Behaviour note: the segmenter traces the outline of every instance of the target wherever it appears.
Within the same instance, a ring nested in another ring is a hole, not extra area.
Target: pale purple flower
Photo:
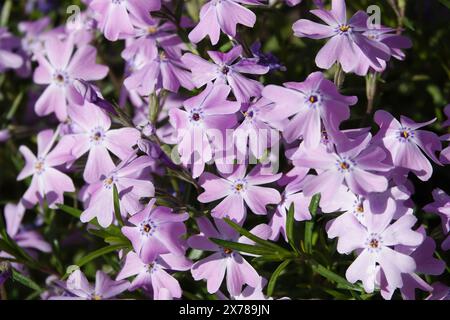
[[[320,24],[309,20],[303,19],[298,20],[293,26],[295,36],[300,37],[306,37],[314,39],[320,39],[331,38],[319,52],[316,57],[316,65],[323,69],[328,69],[336,62],[340,63],[345,72],[355,72],[361,55],[365,56],[372,66],[379,69],[381,66],[379,60],[389,61],[391,54],[389,47],[383,43],[372,40],[363,34],[369,29],[368,24],[368,15],[363,11],[359,11],[351,18],[347,21],[346,5],[344,0],[332,0],[332,11],[318,9],[309,11],[327,24]]]
[[[35,21],[23,21],[18,24],[18,28],[20,32],[24,34],[21,40],[22,48],[30,57],[39,52],[44,50],[44,44],[47,36],[51,35],[51,32],[46,32],[46,30],[49,25],[51,21],[49,17],[44,17],[40,19]]]
[[[260,75],[265,74],[269,71],[269,67],[259,65],[257,59],[245,59],[241,58],[243,48],[239,45],[234,47],[226,53],[215,51],[208,51],[208,54],[213,61],[211,62],[191,53],[186,53],[181,59],[184,63],[192,72],[192,80],[198,88],[212,81],[217,84],[220,83],[228,84],[232,89],[232,91],[237,100],[241,102],[249,102],[251,97],[259,97],[264,85],[255,80],[247,78],[241,74],[251,74]]]
[[[138,201],[144,197],[150,197],[154,196],[154,187],[152,182],[148,180],[143,180],[139,178],[139,174],[146,168],[152,164],[151,158],[144,156],[138,157],[135,156],[123,161],[118,167],[100,177],[100,180],[89,185],[86,192],[91,195],[87,209],[81,214],[80,220],[84,223],[88,222],[96,217],[99,224],[104,228],[110,226],[114,219],[114,205],[113,186],[116,185],[119,195],[120,208],[122,216],[133,215],[145,207]]]
[[[424,153],[436,163],[441,165],[435,154],[436,152],[441,150],[441,143],[438,136],[432,132],[418,129],[434,122],[436,119],[423,123],[416,123],[407,117],[401,116],[400,122],[387,112],[383,110],[380,110],[375,113],[375,121],[380,126],[380,130],[374,138],[374,142],[382,144],[387,150],[393,164],[397,167],[408,169],[414,172],[422,181],[426,181],[431,177],[433,170],[431,163],[423,153]]]
[[[384,44],[390,49],[392,57],[393,57],[399,60],[405,60],[405,55],[402,51],[402,49],[407,49],[412,47],[412,42],[408,37],[397,34],[395,29],[390,28],[382,26],[380,26],[373,28],[369,28],[366,32],[362,33],[371,40],[379,42]],[[360,59],[358,60],[358,64],[355,68],[355,73],[359,75],[363,75],[367,74],[370,69],[372,69],[378,72],[381,72],[385,70],[387,65],[386,60],[378,59],[380,67],[373,65],[369,58],[360,51]]]
[[[246,237],[239,237],[238,233],[222,220],[218,219],[214,219],[216,227],[206,217],[201,217],[196,220],[201,233],[193,236],[188,239],[189,246],[196,249],[216,252],[211,255],[203,259],[196,262],[191,268],[191,272],[195,280],[206,280],[207,284],[207,289],[209,293],[214,293],[218,291],[226,274],[226,284],[230,295],[237,296],[241,293],[242,285],[247,284],[255,289],[260,283],[260,277],[254,268],[242,257],[240,253],[227,248],[221,247],[209,240],[209,238],[215,238],[230,241],[250,244],[251,243]],[[270,235],[270,228],[266,225],[260,225],[249,231],[266,240]]]
[[[211,215],[216,218],[228,217],[236,220],[240,222],[245,218],[247,210],[244,203],[248,206],[253,213],[259,215],[263,215],[267,214],[266,205],[271,204],[277,204],[281,202],[281,197],[279,192],[275,189],[267,187],[262,187],[259,185],[271,183],[278,180],[282,174],[277,174],[267,173],[268,170],[260,165],[255,166],[246,176],[246,165],[237,165],[234,171],[230,174],[224,174],[220,177],[207,172],[202,175],[199,180],[200,186],[206,190],[198,196],[198,201],[205,203],[212,202],[224,198],[211,212]]]
[[[446,115],[447,119],[443,124],[442,122],[442,127],[450,127],[450,104],[448,105],[444,108],[444,114]]]
[[[322,201],[320,205],[323,213],[344,212],[336,218],[328,222],[326,226],[327,233],[329,238],[339,237],[341,232],[346,232],[345,226],[356,218],[362,225],[367,226],[367,219],[371,219],[372,215],[379,214],[388,214],[392,215],[394,219],[398,219],[404,215],[413,213],[413,209],[407,206],[406,201],[411,195],[398,187],[394,187],[388,188],[385,192],[377,193],[371,193],[365,197],[356,194],[351,191],[345,186],[341,186],[336,192],[334,198],[327,202]]]
[[[254,43],[253,43],[250,49],[252,53],[254,58],[257,58],[257,63],[260,65],[268,67],[270,71],[278,70],[282,71],[286,71],[286,67],[280,63],[279,59],[274,55],[271,53],[266,53],[262,52],[261,48],[261,44],[260,42],[256,42]]]
[[[285,2],[287,5],[292,7],[297,5],[301,3],[303,1],[301,0],[285,0]]]
[[[273,115],[276,111],[273,103],[263,97],[254,102],[245,104],[249,106],[243,106],[243,119],[239,126],[233,131],[233,139],[238,151],[247,156],[247,150],[255,157],[259,159],[263,156],[265,151],[278,143],[280,138],[279,131],[286,123],[286,121],[280,120],[278,121],[273,119]]]
[[[348,119],[350,115],[349,105],[355,105],[358,99],[354,96],[344,96],[339,93],[335,85],[331,81],[327,80],[321,72],[316,72],[309,75],[305,81],[300,83],[294,82],[285,83],[283,87],[272,85],[266,86],[262,92],[264,97],[275,103],[276,107],[272,116],[276,119],[286,119],[291,118],[289,124],[284,128],[283,132],[284,136],[288,142],[292,142],[296,139],[303,138],[307,147],[317,147],[321,141],[322,135],[322,127],[330,135],[338,130],[341,122]]]
[[[431,237],[427,237],[423,226],[417,230],[423,235],[425,239],[419,247],[409,247],[400,245],[395,248],[396,251],[410,256],[416,261],[416,269],[415,273],[403,273],[402,276],[403,285],[400,289],[400,291],[404,300],[415,300],[416,296],[415,293],[415,289],[418,288],[424,291],[432,292],[433,288],[428,283],[421,278],[418,274],[435,275],[439,275],[443,273],[445,269],[445,262],[436,258],[433,256],[436,248],[436,245],[434,241]],[[386,299],[391,299],[392,296],[396,288],[392,288],[387,284],[384,272],[382,272],[380,279],[380,287],[381,295]]]
[[[450,300],[450,287],[442,283],[438,282],[437,282],[432,285],[433,290],[430,295],[425,299],[427,300]]]
[[[132,226],[125,226],[121,228],[122,232],[131,242],[136,253],[145,261],[153,261],[159,254],[172,253],[178,255],[184,255],[185,251],[182,245],[181,238],[186,232],[186,228],[183,222],[189,218],[188,213],[180,214],[175,214],[169,207],[159,206],[155,205],[156,199],[152,199],[146,207],[141,211],[132,216],[128,221]]]
[[[260,281],[259,285],[255,288],[248,285],[246,285],[244,289],[242,291],[238,296],[230,296],[230,298],[229,298],[220,291],[217,292],[216,295],[219,299],[220,300],[256,300],[260,301],[265,300],[273,300],[273,298],[266,296],[263,291],[264,287],[267,285],[267,281],[264,277],[260,277]]]
[[[95,60],[97,51],[95,48],[89,45],[84,46],[74,51],[74,44],[72,40],[61,41],[54,37],[51,37],[45,43],[45,55],[39,54],[37,57],[39,64],[34,73],[33,79],[35,83],[48,85],[44,92],[36,102],[35,109],[36,113],[40,116],[44,116],[54,112],[60,121],[65,121],[67,118],[68,107],[76,105],[84,103],[79,100],[80,96],[75,87],[73,82],[76,78],[88,81],[103,79],[108,74],[108,67],[97,64]]]
[[[133,280],[129,289],[132,291],[141,288],[154,293],[153,294],[154,300],[162,298],[167,299],[166,297],[181,298],[182,292],[179,282],[167,271],[185,271],[190,269],[192,264],[186,257],[172,254],[164,254],[159,256],[153,261],[146,261],[141,259],[135,252],[131,251],[127,255],[125,259],[125,263],[122,269],[117,276],[117,280],[125,279],[133,276],[137,276]]]
[[[127,281],[115,281],[102,271],[96,271],[96,279],[95,286],[91,285],[84,274],[78,269],[71,274],[67,280],[66,285],[66,289],[71,296],[54,296],[50,297],[50,300],[110,300],[115,298],[130,287],[130,283]]]
[[[338,247],[338,252],[348,254],[358,249],[359,255],[346,271],[346,277],[349,282],[354,283],[359,280],[363,281],[364,289],[369,293],[373,292],[375,286],[377,271],[377,265],[379,265],[386,277],[388,285],[393,288],[401,288],[403,284],[401,273],[413,273],[416,269],[416,264],[413,258],[392,248],[397,245],[414,246],[420,245],[424,239],[422,234],[411,229],[417,220],[412,214],[403,215],[400,219],[391,224],[393,215],[390,211],[382,214],[374,214],[366,218],[366,226],[362,225],[356,218],[347,220],[349,221],[344,227],[346,232],[340,232]]]
[[[287,184],[284,191],[281,195],[281,201],[278,205],[269,224],[272,230],[272,234],[270,239],[276,241],[281,234],[287,242],[286,228],[287,214],[292,204],[294,205],[294,219],[297,221],[305,221],[311,219],[311,215],[309,210],[309,206],[311,201],[311,197],[306,197],[302,191],[305,178],[300,177]]]
[[[227,100],[230,90],[229,86],[223,85],[213,85],[210,83],[200,94],[183,102],[184,109],[172,108],[169,112],[170,122],[176,131],[176,139],[178,142],[178,151],[181,156],[181,162],[186,165],[193,164],[193,176],[198,177],[204,170],[204,164],[212,159],[215,148],[222,142],[225,129],[230,128],[236,123],[236,118],[235,114],[240,108],[240,103]],[[211,144],[210,140],[214,140]]]
[[[161,7],[161,0],[94,0],[89,4],[89,8],[93,10],[97,15],[100,28],[108,40],[113,41],[130,36],[134,35],[133,20],[139,17],[146,17],[152,11],[158,11]]]
[[[49,243],[45,241],[41,234],[34,230],[29,230],[21,227],[26,208],[19,202],[18,204],[8,203],[5,205],[4,214],[6,225],[6,231],[9,237],[15,241],[17,245],[33,255],[33,250],[35,250],[47,253],[51,252],[51,247]],[[10,254],[0,251],[0,258],[13,258]],[[13,268],[20,269],[24,267],[17,263],[12,263]]]
[[[25,160],[25,166],[19,174],[16,180],[20,181],[32,175],[31,184],[25,193],[22,198],[22,203],[28,208],[30,208],[39,202],[42,206],[45,200],[50,208],[56,208],[56,204],[62,204],[64,201],[64,192],[75,192],[75,187],[70,177],[55,168],[73,160],[73,156],[67,152],[67,145],[62,141],[52,150],[54,143],[59,135],[51,130],[45,130],[40,132],[37,136],[38,151],[36,156],[32,153],[28,147],[22,145],[19,149]]]
[[[8,32],[6,28],[0,28],[0,72],[4,72],[7,69],[17,69],[21,67],[23,63],[23,59],[20,55],[15,52],[17,47],[17,39]]]
[[[262,0],[211,0],[202,6],[200,13],[200,21],[194,29],[189,34],[189,40],[194,43],[197,43],[207,36],[209,35],[212,45],[216,45],[219,40],[221,31],[231,37],[236,37],[236,24],[241,24],[251,28],[253,27],[256,21],[256,15],[251,11],[240,4],[257,5],[261,4]]]
[[[443,190],[439,189],[435,189],[433,192],[433,196],[434,202],[427,205],[423,208],[425,211],[435,213],[441,218],[441,222],[444,234],[447,238],[442,244],[442,248],[445,250],[449,250],[450,246],[450,234],[449,236],[450,228],[450,196],[446,194]]]
[[[181,49],[182,42],[176,33],[176,26],[171,22],[164,22],[157,19],[153,19],[146,17],[147,18],[137,19],[134,22],[134,38],[127,40],[127,44],[125,49],[122,53],[122,57],[127,60],[132,59],[140,50],[149,54],[149,56],[157,56],[159,47],[171,50],[176,50],[175,46]],[[182,52],[174,52],[179,54]]]
[[[88,152],[88,156],[83,175],[86,182],[91,183],[97,181],[101,176],[110,172],[115,167],[108,150],[122,160],[126,159],[134,152],[133,147],[137,142],[140,137],[140,133],[137,129],[129,127],[111,130],[111,119],[105,112],[96,106],[90,103],[86,103],[82,106],[76,107],[69,109],[69,116],[71,121],[80,129],[73,134],[67,135],[63,138],[70,147],[72,155],[77,159]]]
[[[127,60],[131,62],[131,72],[124,82],[125,87],[129,90],[136,90],[140,95],[147,96],[159,89],[165,89],[172,92],[177,93],[181,86],[189,90],[194,88],[190,75],[176,51],[165,48],[158,51],[150,46],[141,46],[132,58]]]
[[[330,150],[326,146],[322,145],[314,149],[301,149],[291,158],[296,160],[300,166],[305,167],[314,168],[319,173],[316,177],[309,179],[304,186],[304,195],[311,196],[320,192],[325,200],[333,198],[336,190],[344,183],[353,192],[360,195],[366,195],[372,192],[382,192],[386,190],[388,186],[388,182],[387,178],[377,173],[387,171],[392,167],[383,163],[386,157],[385,152],[379,147],[370,145],[371,137],[370,133],[361,136],[354,140],[342,139],[336,144],[334,149]]]

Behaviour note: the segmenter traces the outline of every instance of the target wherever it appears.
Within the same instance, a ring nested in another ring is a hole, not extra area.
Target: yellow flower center
[[[158,31],[157,27],[153,26],[149,26],[147,30],[148,34],[152,34],[151,35],[156,33]]]
[[[340,26],[339,30],[342,32],[347,32],[350,28],[350,26],[348,25],[344,25]]]

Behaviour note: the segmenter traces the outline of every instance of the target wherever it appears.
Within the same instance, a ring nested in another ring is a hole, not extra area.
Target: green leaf
[[[114,210],[115,216],[120,226],[124,226],[124,222],[121,214],[120,209],[119,194],[116,186],[114,183],[113,190],[114,206]]]
[[[12,7],[12,0],[6,0],[6,1],[3,6],[3,8],[1,14],[0,22],[0,26],[4,27],[7,26],[9,19]]]
[[[314,222],[317,212],[320,201],[320,194],[317,194],[312,197],[309,207],[309,210],[311,214],[312,220],[305,223],[305,233],[304,237],[305,251],[308,253],[312,253],[313,243],[313,236]]]
[[[449,9],[450,9],[450,0],[439,0],[439,2],[445,6]]]
[[[23,275],[17,271],[13,269],[12,270],[12,279],[31,289],[35,291],[42,292],[43,290],[41,287],[32,280],[29,278]]]
[[[78,209],[62,204],[59,204],[58,207],[61,210],[65,212],[78,219],[80,219],[80,217],[82,213],[82,211]]]
[[[242,227],[228,218],[224,218],[224,221],[228,224],[241,235],[246,237],[247,238],[264,247],[266,247],[274,249],[288,253],[288,251],[277,245],[269,241],[263,239],[253,234]]]
[[[294,211],[295,213],[294,204],[295,203],[292,203],[288,211],[286,225],[286,233],[288,240],[288,242],[292,248],[295,252],[299,252],[295,244],[294,225],[295,227]]]
[[[210,238],[211,241],[215,243],[224,248],[226,248],[242,252],[259,255],[269,255],[275,253],[272,251],[274,250],[269,248],[252,245],[245,244],[234,242],[222,240],[223,239]]]
[[[80,259],[76,264],[80,267],[81,267],[97,258],[114,251],[127,248],[128,247],[122,244],[116,244],[118,245],[113,245],[107,246],[92,252]]]
[[[280,264],[274,272],[271,277],[268,284],[267,294],[270,298],[273,294],[273,292],[277,281],[279,277],[284,270],[289,264],[292,261],[290,260],[286,260]]]
[[[339,285],[337,286],[340,288],[357,291],[361,291],[361,289],[357,286],[352,284],[342,277],[330,270],[319,264],[313,262],[312,267],[313,271],[319,274],[324,277],[330,281],[335,283]]]
[[[6,117],[6,118],[9,122],[14,116],[23,98],[24,92],[25,91],[21,91],[16,97]]]

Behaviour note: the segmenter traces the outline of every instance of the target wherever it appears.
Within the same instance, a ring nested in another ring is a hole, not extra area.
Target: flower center
[[[355,164],[353,160],[352,160],[348,158],[344,157],[336,161],[337,170],[342,173],[344,173],[352,171]]]
[[[37,174],[41,174],[44,170],[45,169],[44,166],[45,166],[43,160],[39,160],[35,162],[34,167],[35,171]]]
[[[102,300],[102,296],[100,295],[94,294],[92,298],[92,299],[97,301]]]
[[[90,139],[91,143],[92,143],[96,145],[100,144],[103,140],[105,135],[104,129],[100,127],[97,127],[93,129],[92,128],[91,133]]]
[[[167,54],[163,51],[162,51],[159,53],[159,57],[160,61],[166,61],[167,59]]]
[[[115,181],[115,180],[113,176],[111,176],[107,177],[107,178],[103,180],[103,184],[106,189],[110,189],[112,188]]]
[[[150,225],[149,224],[145,224],[143,228],[144,232],[149,233],[151,230],[152,229]]]
[[[375,233],[371,233],[368,238],[367,238],[365,243],[367,247],[367,249],[371,252],[379,252],[381,249],[383,242],[381,236]]]
[[[340,163],[340,168],[344,170],[348,170],[350,167],[350,165],[346,162],[344,161]]]
[[[60,86],[64,86],[68,81],[68,74],[63,71],[56,71],[53,76],[53,80],[56,85]]]
[[[339,28],[340,31],[344,33],[348,32],[350,30],[350,26],[348,25],[341,25]]]
[[[200,119],[200,115],[198,113],[194,113],[192,116],[192,119],[195,121],[199,121]]]
[[[225,66],[222,66],[220,71],[224,74],[227,75],[229,73],[230,69],[227,65],[223,65]]]
[[[398,132],[398,140],[401,142],[411,141],[409,140],[414,137],[414,131],[408,128],[401,128]]]
[[[153,26],[149,26],[147,29],[148,34],[152,35],[156,33],[158,31],[157,27]]]
[[[370,247],[374,249],[378,248],[379,246],[379,241],[376,239],[372,239],[369,244]]]
[[[235,194],[239,194],[245,191],[247,182],[243,179],[238,179],[233,183],[232,190]]]
[[[309,97],[309,101],[312,103],[316,103],[318,100],[317,96],[313,95]]]
[[[200,125],[201,121],[203,118],[203,111],[200,109],[194,109],[192,110],[191,111],[189,117],[191,123],[197,126],[198,125]]]
[[[233,250],[228,248],[224,248],[223,251],[224,253],[228,255],[232,253],[233,251]]]

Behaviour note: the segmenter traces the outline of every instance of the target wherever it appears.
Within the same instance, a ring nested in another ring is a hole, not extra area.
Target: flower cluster
[[[449,298],[449,288],[442,282],[429,283],[431,278],[445,272],[445,260],[440,256],[450,249],[450,195],[435,187],[432,202],[421,209],[412,199],[421,184],[429,182],[437,168],[450,164],[450,135],[434,134],[437,118],[423,123],[379,109],[373,115],[373,128],[353,125],[352,114],[361,102],[345,88],[344,77],[367,76],[367,93],[375,92],[376,80],[397,60],[407,59],[403,50],[411,48],[413,42],[398,29],[370,24],[370,17],[362,10],[350,17],[344,0],[314,1],[316,8],[309,12],[324,23],[301,18],[292,25],[292,36],[324,43],[314,60],[319,70],[281,84],[269,80],[274,71],[280,75],[290,66],[270,53],[263,53],[259,41],[249,48],[242,33],[256,25],[259,10],[293,10],[302,0],[278,1],[246,0],[207,0],[193,17],[182,1],[152,0],[84,0],[85,9],[72,22],[55,27],[49,18],[20,22],[18,38],[5,28],[0,28],[0,74],[13,74],[33,82],[34,95],[29,97],[35,120],[44,124],[35,135],[37,147],[24,144],[17,147],[25,162],[18,162],[17,181],[27,188],[18,201],[7,203],[4,208],[5,230],[0,230],[0,260],[14,260],[10,267],[27,276],[30,268],[45,272],[55,266],[40,297],[44,299],[116,299],[120,297],[162,299],[176,299],[213,294],[220,299],[272,299],[273,285],[266,294],[264,287],[273,271],[262,271],[266,262],[294,260],[305,265],[300,268],[288,266],[290,273],[328,263],[348,290],[391,299],[397,290],[404,299],[415,299],[417,288],[429,294],[429,299]],[[84,251],[84,258],[71,257],[67,265],[53,265],[44,269],[37,259],[60,250],[60,246],[91,248],[88,241],[100,238],[104,247],[93,254]],[[72,216],[61,242],[38,233],[66,212]],[[0,130],[0,141],[15,145],[14,131]],[[337,253],[314,249],[322,241],[328,249],[335,243]],[[185,291],[184,285],[188,283],[199,288],[197,293]],[[438,215],[443,225],[430,231]],[[100,268],[99,256],[105,256],[106,265]],[[340,258],[347,269],[335,267]],[[95,286],[87,280],[95,273]],[[9,277],[1,272],[0,284]],[[85,264],[96,266],[93,274]],[[450,105],[443,112],[450,118]],[[423,220],[423,211],[432,214]],[[335,82],[329,79],[335,71]],[[441,127],[450,126],[449,119]]]

